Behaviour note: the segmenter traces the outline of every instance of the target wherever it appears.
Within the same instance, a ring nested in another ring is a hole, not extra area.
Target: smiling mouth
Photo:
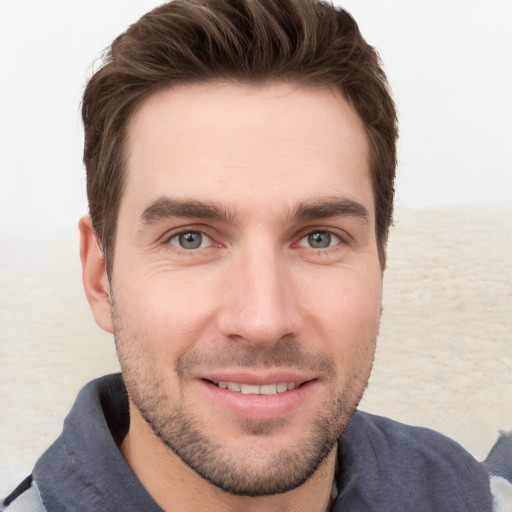
[[[243,383],[220,381],[210,381],[216,386],[220,388],[248,395],[273,395],[293,390],[299,387],[301,384],[294,382],[284,382],[261,385],[256,385]]]

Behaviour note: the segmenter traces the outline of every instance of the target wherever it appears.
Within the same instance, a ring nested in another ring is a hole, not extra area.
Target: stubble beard
[[[258,449],[253,449],[251,440],[270,441],[276,429],[287,428],[278,420],[255,421],[247,419],[238,421],[237,425],[240,435],[247,439],[248,450],[230,450],[230,446],[223,446],[212,436],[208,425],[198,418],[181,393],[178,403],[172,403],[155,371],[144,356],[139,337],[126,336],[118,316],[114,314],[116,347],[126,387],[131,401],[159,439],[187,465],[204,479],[223,491],[236,496],[258,497],[284,493],[298,487],[311,478],[332,451],[360,401],[367,384],[373,361],[372,356],[364,369],[347,377],[340,387],[336,388],[337,379],[334,361],[324,355],[305,354],[296,342],[282,342],[263,352],[240,351],[237,347],[220,351],[215,364],[227,362],[254,367],[284,366],[283,362],[296,367],[310,367],[312,357],[316,360],[315,367],[323,366],[332,386],[327,386],[330,391],[320,407],[318,416],[304,435],[293,448],[283,448],[270,453],[264,450],[265,441],[257,443]],[[186,373],[193,365],[212,361],[212,355],[189,354],[175,365],[181,387],[186,381]]]

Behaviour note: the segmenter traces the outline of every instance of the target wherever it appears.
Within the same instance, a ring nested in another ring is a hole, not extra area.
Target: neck
[[[313,476],[297,488],[282,494],[258,497],[234,496],[219,489],[202,478],[158,439],[147,424],[136,411],[131,410],[131,422],[129,432],[119,447],[125,458],[145,488],[159,506],[167,512],[179,511],[196,512],[207,510],[214,512],[227,512],[243,510],[247,512],[325,512],[329,506],[335,469],[336,451],[335,447]]]

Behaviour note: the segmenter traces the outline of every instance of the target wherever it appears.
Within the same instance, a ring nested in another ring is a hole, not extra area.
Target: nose
[[[263,348],[271,345],[286,337],[297,336],[300,328],[300,313],[297,307],[295,287],[290,270],[284,258],[272,250],[262,250],[258,251],[250,251],[231,264],[229,275],[226,279],[223,294],[222,309],[219,313],[219,329],[224,336],[249,344]]]

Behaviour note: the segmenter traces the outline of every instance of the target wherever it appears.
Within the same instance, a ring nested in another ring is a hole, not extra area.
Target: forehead
[[[297,203],[331,195],[342,195],[363,202],[369,211],[373,212],[373,198],[369,168],[369,148],[364,125],[357,114],[339,92],[284,83],[256,87],[242,84],[213,83],[209,84],[179,86],[159,91],[148,97],[134,114],[128,132],[126,182],[121,207],[141,211],[156,198],[166,196],[222,203],[234,210],[242,208],[293,208]]]

